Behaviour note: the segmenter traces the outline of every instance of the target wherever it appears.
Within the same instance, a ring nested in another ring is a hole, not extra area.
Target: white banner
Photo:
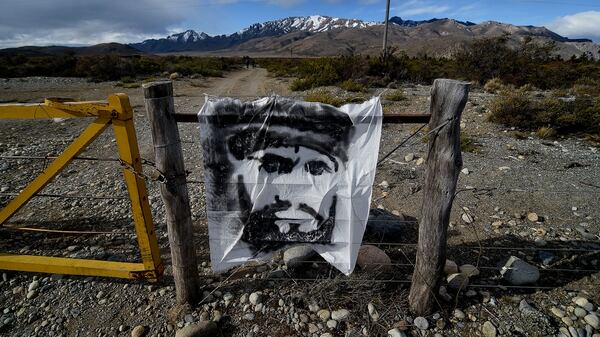
[[[303,102],[274,96],[246,103],[228,98],[208,99],[199,112],[200,128],[204,162],[206,199],[208,219],[211,262],[214,271],[219,272],[251,260],[269,259],[274,251],[296,245],[309,245],[327,261],[346,275],[353,271],[367,222],[381,134],[382,110],[379,98],[375,97],[361,104],[350,104],[337,108],[324,104]]]

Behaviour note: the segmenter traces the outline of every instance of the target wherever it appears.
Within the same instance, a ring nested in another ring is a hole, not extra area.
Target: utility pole
[[[383,44],[383,50],[385,56],[387,53],[387,42],[388,28],[388,24],[390,5],[390,0],[387,0],[386,3],[386,12],[385,21],[384,25],[385,25],[384,29]]]

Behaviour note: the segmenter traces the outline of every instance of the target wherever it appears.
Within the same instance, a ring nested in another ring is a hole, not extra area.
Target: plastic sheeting
[[[379,98],[375,97],[361,104],[350,104],[337,108],[325,104],[311,103],[273,96],[250,102],[244,102],[228,98],[208,99],[198,114],[203,152],[211,263],[214,271],[220,272],[252,260],[266,260],[277,250],[298,245],[309,245],[327,261],[346,275],[353,271],[367,222],[381,134],[382,110]]]

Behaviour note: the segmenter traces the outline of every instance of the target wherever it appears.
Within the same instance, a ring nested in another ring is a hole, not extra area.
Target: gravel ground
[[[566,335],[589,336],[600,332],[597,320],[600,245],[599,236],[600,155],[597,148],[576,136],[555,140],[515,137],[515,131],[485,122],[486,105],[493,96],[473,88],[463,116],[462,132],[475,143],[475,151],[463,153],[464,171],[460,174],[449,234],[448,258],[460,265],[469,264],[477,266],[478,275],[470,276],[470,286],[457,292],[448,283],[434,314],[423,318],[410,317],[406,303],[417,230],[414,220],[419,218],[426,153],[425,132],[420,133],[379,166],[373,196],[372,217],[365,240],[381,248],[396,266],[392,269],[372,271],[358,269],[349,279],[314,258],[293,268],[279,257],[270,262],[236,269],[233,273],[217,275],[210,271],[202,184],[189,184],[197,248],[205,301],[193,308],[176,306],[163,210],[156,183],[149,182],[150,201],[163,258],[167,266],[165,277],[157,283],[99,278],[5,272],[0,280],[0,336],[173,336],[183,326],[214,319],[222,336],[435,336],[531,336]],[[38,197],[6,224],[12,226],[105,232],[78,236],[0,229],[0,252],[127,261],[140,260],[127,199],[90,200]],[[39,102],[45,97],[62,96],[98,100],[115,91],[130,94],[142,158],[153,159],[149,127],[144,114],[142,89],[123,89],[112,82],[90,83],[83,79],[33,78],[0,80],[0,102]],[[89,122],[79,119],[54,121],[0,121],[0,156],[56,156]],[[81,196],[126,197],[127,193],[117,162],[76,161],[44,189],[43,193]],[[11,160],[0,158],[0,208],[44,168],[47,162],[27,159]],[[204,99],[202,93],[223,84],[212,78],[200,89],[196,80],[175,81],[176,108],[179,113],[197,113]],[[196,124],[181,124],[180,128],[189,180],[202,180],[202,157],[198,144],[199,136]],[[514,286],[499,274],[508,256],[516,256],[540,270],[536,288]],[[408,100],[385,105],[386,111],[427,111],[429,86],[403,86]],[[380,158],[417,129],[418,125],[386,125],[383,129]],[[109,158],[116,155],[112,132],[108,129],[82,156]],[[266,88],[273,92],[285,85],[286,80],[268,78]],[[379,225],[392,230],[382,237]]]

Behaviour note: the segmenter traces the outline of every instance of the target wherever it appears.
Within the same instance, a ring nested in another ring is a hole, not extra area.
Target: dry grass
[[[556,130],[552,129],[554,128],[546,127],[540,127],[536,132],[536,136],[542,139],[550,139],[554,138],[557,134]]]

